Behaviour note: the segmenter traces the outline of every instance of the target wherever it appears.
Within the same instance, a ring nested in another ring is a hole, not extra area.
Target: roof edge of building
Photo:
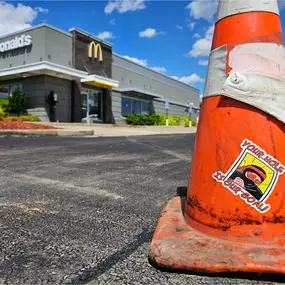
[[[90,33],[79,28],[74,28],[76,27],[69,29],[69,32],[76,31],[95,40],[106,45],[110,47],[113,47],[113,44],[103,40],[97,37]]]
[[[15,32],[7,34],[5,34],[2,36],[0,36],[0,40],[5,38],[8,37],[22,33],[28,32],[42,27],[46,27],[56,31],[67,36],[72,37],[72,35],[71,34],[66,32],[51,25],[43,23],[44,24],[41,24],[34,26],[25,29],[19,30]]]
[[[154,101],[164,102],[168,101],[170,105],[171,104],[172,104],[180,106],[187,107],[188,109],[189,105],[187,104],[186,104],[175,101],[163,98],[154,98]],[[200,110],[200,107],[199,106],[195,106],[194,104],[193,109],[198,110]]]
[[[181,81],[164,74],[161,73],[150,68],[139,64],[133,61],[126,58],[125,57],[114,52],[113,51],[113,55],[117,56],[122,59],[132,63],[133,64],[141,67],[149,71],[151,71],[155,73],[165,77],[181,84],[188,87],[189,89],[189,87],[193,89],[194,89],[199,92],[200,95],[200,89],[197,88],[187,84]]]
[[[15,74],[20,73],[24,73],[31,72],[36,70],[47,69],[51,70],[65,74],[71,75],[80,78],[84,78],[89,75],[87,74],[89,73],[74,68],[58,64],[52,62],[44,61],[41,61],[37,62],[31,63],[24,65],[16,66],[8,68],[0,69],[0,76],[6,76]]]

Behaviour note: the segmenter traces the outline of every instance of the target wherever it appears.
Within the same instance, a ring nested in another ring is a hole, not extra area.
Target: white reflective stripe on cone
[[[217,17],[217,21],[229,16],[243,13],[252,12],[261,12],[261,11],[274,13],[279,15],[279,9],[277,0],[225,0],[219,2],[218,12]]]
[[[285,51],[284,47],[271,43],[251,43],[237,46],[229,53],[229,67],[232,69],[227,78],[226,70],[227,47],[223,46],[212,51],[209,63],[209,68],[207,78],[207,83],[205,87],[204,97],[210,97],[220,95],[226,96],[253,106],[262,110],[270,114],[285,123]]]
[[[230,73],[230,74],[225,83],[221,92],[221,95],[223,95],[245,103],[257,108],[273,116],[285,124],[285,80],[267,76],[259,74],[249,73]]]
[[[238,45],[230,51],[228,64],[232,71],[230,72],[251,73],[255,73],[270,77],[274,77],[283,80],[285,77],[285,51],[284,47],[273,43],[250,43],[248,44]],[[226,72],[227,60],[227,46],[225,45],[212,51],[210,57],[207,78],[204,93],[204,97],[219,95],[227,78]]]
[[[210,56],[208,68],[208,72],[207,76],[206,83],[204,90],[204,97],[212,96],[216,95],[220,95],[222,89],[227,77],[226,72],[226,67],[227,61],[226,63],[227,53],[227,46],[225,45],[212,51]]]
[[[258,73],[279,78],[285,78],[285,51],[284,47],[273,43],[250,43],[248,44],[237,45],[230,53],[229,56],[229,65],[233,70],[235,72],[247,72]]]

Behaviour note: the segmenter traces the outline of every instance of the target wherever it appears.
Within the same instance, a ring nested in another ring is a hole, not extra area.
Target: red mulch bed
[[[0,130],[7,129],[11,130],[12,129],[16,129],[21,130],[25,129],[29,130],[40,129],[60,129],[52,126],[30,123],[13,121],[0,121]]]

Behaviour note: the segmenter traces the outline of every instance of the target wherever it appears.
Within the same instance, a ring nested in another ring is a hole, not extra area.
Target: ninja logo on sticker
[[[249,140],[244,140],[241,145],[243,150],[237,159],[227,173],[228,174],[224,174],[218,170],[212,177],[218,182],[222,183],[222,185],[236,196],[238,196],[250,206],[254,208],[261,213],[265,213],[270,210],[270,206],[264,202],[269,198],[275,186],[280,175],[284,174],[285,168],[278,160],[269,155],[263,150]]]

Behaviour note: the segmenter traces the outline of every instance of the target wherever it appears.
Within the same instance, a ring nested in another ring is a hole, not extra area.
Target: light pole
[[[169,106],[169,102],[167,99],[165,102],[166,116],[166,124],[167,128],[169,125],[168,114]]]
[[[188,102],[188,107],[189,121],[189,127],[192,127],[192,109],[194,105],[193,101],[192,103],[191,101],[189,104]]]

